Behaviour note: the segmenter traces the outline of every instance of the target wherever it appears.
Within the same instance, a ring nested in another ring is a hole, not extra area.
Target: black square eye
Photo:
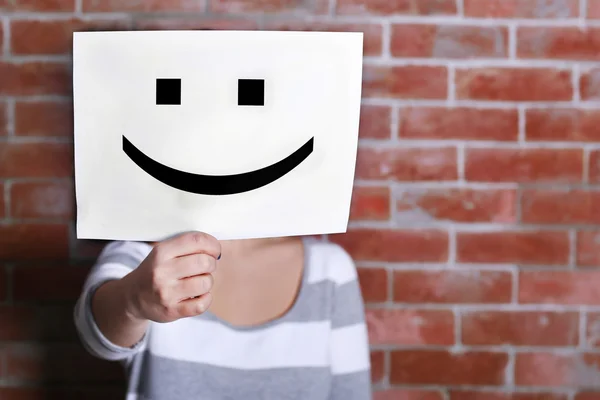
[[[165,79],[158,78],[156,81],[156,105],[181,105],[181,79]]]
[[[238,79],[238,106],[264,106],[264,80],[260,79]]]

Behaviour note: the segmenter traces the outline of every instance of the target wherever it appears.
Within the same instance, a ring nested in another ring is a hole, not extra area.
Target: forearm
[[[110,280],[100,286],[95,292],[91,302],[92,314],[97,326],[102,333],[109,341],[118,346],[127,348],[132,347],[142,340],[147,329],[150,321],[136,319],[129,312],[133,300],[130,297],[130,292],[127,290],[124,278],[119,280]]]

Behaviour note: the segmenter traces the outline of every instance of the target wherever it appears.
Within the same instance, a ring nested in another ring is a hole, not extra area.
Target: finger
[[[177,279],[189,278],[197,275],[213,273],[216,269],[216,260],[212,256],[204,254],[195,254],[179,257],[171,260],[164,264],[164,268],[168,270],[169,277],[170,276]]]
[[[185,300],[179,303],[177,307],[177,311],[181,319],[182,318],[196,316],[205,312],[210,306],[212,302],[212,296],[210,292],[202,295],[196,298]]]
[[[163,261],[166,261],[174,258],[192,254],[208,254],[216,259],[220,256],[221,248],[219,241],[211,235],[201,232],[187,232],[164,241],[155,246],[153,250],[156,256]]]
[[[175,292],[177,295],[177,301],[185,301],[185,300],[203,295],[211,291],[214,281],[212,274],[204,274],[189,278],[178,280],[175,287]]]

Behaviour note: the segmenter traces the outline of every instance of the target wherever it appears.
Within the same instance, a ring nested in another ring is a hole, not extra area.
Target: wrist
[[[139,297],[137,294],[136,285],[132,283],[133,278],[130,274],[119,280],[119,292],[121,293],[122,303],[124,306],[124,313],[127,320],[134,324],[142,324],[146,322],[146,319],[141,314]]]

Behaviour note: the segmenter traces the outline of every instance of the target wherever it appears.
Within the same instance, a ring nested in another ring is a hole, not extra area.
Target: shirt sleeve
[[[107,360],[128,362],[131,358],[145,347],[147,340],[147,333],[142,340],[134,346],[130,348],[121,347],[113,343],[104,336],[97,325],[92,312],[91,301],[94,293],[100,286],[108,281],[121,279],[137,267],[150,252],[151,246],[144,243],[132,242],[111,242],[102,251],[84,283],[81,295],[75,305],[74,314],[75,327],[84,348],[91,354],[99,358]]]
[[[372,400],[372,391],[370,373],[370,357],[368,335],[365,320],[364,302],[362,297],[355,266],[349,255],[339,247],[335,258],[329,266],[336,277],[336,286],[334,292],[332,322],[332,346],[331,352],[332,386],[330,400]]]

